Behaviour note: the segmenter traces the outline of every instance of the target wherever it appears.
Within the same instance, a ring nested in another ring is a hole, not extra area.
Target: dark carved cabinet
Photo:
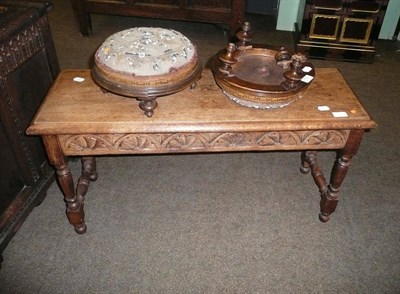
[[[388,4],[389,0],[307,0],[304,13],[302,27],[298,35],[297,46],[297,51],[307,55],[312,58],[331,59],[362,62],[372,62],[375,54],[375,42],[379,35],[380,30]]]
[[[225,24],[229,26],[231,35],[238,29],[243,21],[246,5],[246,0],[112,0],[71,0],[73,9],[80,32],[87,37],[92,32],[90,14],[105,14],[142,17],[203,22]]]
[[[45,151],[40,138],[25,136],[25,131],[36,112],[59,71],[59,67],[46,13],[51,7],[50,3],[37,1],[28,1],[0,0],[0,255],[29,213],[45,196],[46,190],[53,179],[53,171],[48,165]]]

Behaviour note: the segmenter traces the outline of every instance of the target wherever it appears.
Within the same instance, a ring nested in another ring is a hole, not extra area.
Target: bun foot
[[[139,106],[144,112],[147,117],[152,117],[154,113],[154,109],[156,108],[158,104],[156,100],[155,101],[155,97],[154,99],[148,100],[141,100],[139,104]]]
[[[330,215],[325,215],[321,213],[319,215],[319,220],[324,223],[328,222],[330,218]]]
[[[87,230],[87,228],[86,224],[84,224],[78,227],[74,227],[76,233],[80,234],[84,234]]]
[[[302,165],[300,168],[300,172],[303,174],[308,174],[310,171],[310,167],[307,167]]]
[[[93,182],[97,180],[98,178],[98,173],[96,172],[92,172],[94,173],[91,173],[89,177],[90,181],[94,181]]]

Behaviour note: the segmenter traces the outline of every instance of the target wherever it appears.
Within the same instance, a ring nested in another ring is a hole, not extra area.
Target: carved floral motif
[[[236,133],[179,133],[157,134],[95,134],[73,135],[59,135],[61,145],[65,153],[70,155],[75,154],[98,153],[96,154],[109,153],[115,154],[134,153],[152,153],[175,152],[228,151],[263,150],[293,150],[316,149],[335,149],[342,148],[348,139],[349,132],[345,130],[327,130],[323,131],[288,131],[266,132]]]

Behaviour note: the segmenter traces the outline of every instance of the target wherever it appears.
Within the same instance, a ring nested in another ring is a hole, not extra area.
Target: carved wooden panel
[[[93,134],[71,135],[60,135],[59,139],[65,155],[106,154],[125,154],[158,153],[201,152],[237,151],[256,150],[297,150],[320,149],[336,149],[341,148],[345,145],[350,131],[344,130],[326,130],[322,131],[281,131],[277,132],[225,133],[187,133],[153,134]]]
[[[38,22],[32,25],[23,31],[17,34],[9,40],[7,44],[0,44],[0,69],[3,75],[8,74],[44,47],[44,42],[43,37],[40,31],[40,22],[44,22],[44,19],[39,19]]]

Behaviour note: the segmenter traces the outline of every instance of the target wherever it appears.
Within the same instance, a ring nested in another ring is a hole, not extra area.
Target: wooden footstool
[[[105,40],[95,54],[95,64],[91,72],[93,80],[104,89],[119,95],[139,99],[139,106],[148,117],[152,116],[157,105],[156,98],[178,92],[190,85],[193,89],[196,81],[200,78],[202,68],[199,61],[197,49],[189,39],[177,31],[160,28],[148,27],[138,27],[129,29],[116,33]]]

